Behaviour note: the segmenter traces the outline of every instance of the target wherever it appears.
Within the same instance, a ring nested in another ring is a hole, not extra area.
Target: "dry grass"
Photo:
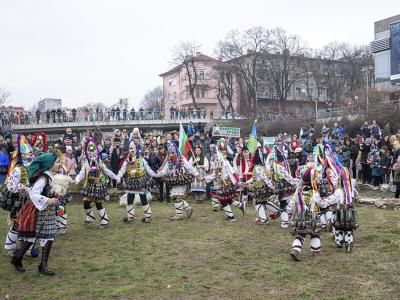
[[[368,207],[358,207],[361,228],[356,233],[355,245],[353,254],[346,254],[335,249],[333,240],[325,233],[322,237],[322,255],[313,259],[309,252],[309,240],[306,241],[302,263],[295,263],[288,255],[292,239],[289,231],[280,229],[277,221],[265,226],[254,225],[255,213],[250,207],[245,217],[236,209],[237,222],[225,223],[222,212],[211,212],[209,203],[195,206],[192,219],[174,223],[167,220],[174,210],[172,204],[152,203],[153,223],[144,225],[137,221],[128,225],[121,222],[125,209],[114,203],[105,203],[112,223],[109,229],[102,231],[82,223],[84,213],[81,205],[73,204],[69,206],[70,225],[67,235],[57,239],[49,264],[57,273],[54,278],[39,277],[36,267],[39,261],[29,258],[23,260],[28,272],[18,275],[9,264],[9,258],[5,256],[0,257],[0,299],[33,299],[137,299],[144,298],[181,299],[218,299],[222,298],[251,299],[269,298],[276,299],[333,299],[364,298],[398,299],[400,295],[400,216],[398,212],[380,210]],[[6,230],[6,213],[0,212],[1,223],[0,236],[4,237]],[[139,206],[137,212],[139,217],[142,212]]]

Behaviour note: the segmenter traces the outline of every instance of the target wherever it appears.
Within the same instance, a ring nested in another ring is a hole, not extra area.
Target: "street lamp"
[[[367,110],[368,112],[369,102],[369,83],[370,85],[369,78],[369,71],[373,70],[373,67],[371,66],[367,67],[364,67],[361,71],[366,73],[366,81],[367,85],[366,87],[367,91],[366,89],[367,95],[366,93],[367,106]]]

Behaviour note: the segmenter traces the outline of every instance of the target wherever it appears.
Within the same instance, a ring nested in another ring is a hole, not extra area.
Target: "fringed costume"
[[[45,133],[41,132],[38,132],[34,134],[31,141],[31,146],[33,150],[35,157],[37,157],[42,154],[47,152],[47,137]]]
[[[81,193],[84,197],[83,199],[86,216],[85,223],[89,224],[94,222],[95,218],[90,202],[94,202],[100,218],[99,228],[105,228],[109,225],[109,220],[102,202],[108,194],[108,186],[109,178],[119,181],[119,179],[113,172],[109,170],[101,160],[99,156],[99,152],[97,146],[93,140],[89,140],[85,146],[85,158],[82,163],[82,167],[80,172],[75,179],[76,184],[77,183],[84,181]]]
[[[4,246],[4,248],[12,254],[15,250],[18,233],[18,226],[16,222],[16,219],[22,207],[29,199],[28,194],[29,183],[28,172],[28,168],[34,158],[32,149],[25,139],[25,136],[19,134],[17,140],[17,148],[12,154],[12,158],[8,170],[8,175],[4,186],[4,190],[1,194],[0,199],[0,206],[4,209],[9,212],[9,222],[11,226],[7,234]]]
[[[197,171],[186,159],[179,151],[173,142],[169,141],[168,144],[168,154],[162,166],[156,175],[158,177],[163,177],[163,179],[170,188],[170,195],[174,198],[175,214],[170,220],[172,221],[177,220],[183,220],[185,211],[187,218],[191,217],[193,210],[191,206],[186,201],[181,198],[186,195],[188,187],[192,182],[194,177],[200,176]]]
[[[226,215],[226,221],[234,221],[236,220],[231,208],[230,205],[234,206],[241,210],[244,215],[247,202],[242,202],[235,200],[237,193],[239,181],[238,175],[235,173],[233,168],[227,160],[219,153],[219,158],[218,163],[212,173],[206,176],[205,179],[208,182],[212,182],[211,194],[212,198],[218,200],[220,204]]]
[[[291,222],[294,228],[294,234],[295,238],[292,244],[292,249],[289,253],[295,261],[300,261],[300,256],[303,246],[305,237],[308,235],[310,236],[311,255],[319,255],[321,248],[321,243],[317,225],[318,221],[318,214],[319,208],[323,207],[322,201],[317,189],[318,189],[318,174],[314,168],[308,168],[301,171],[301,182],[297,188],[294,195],[287,208],[287,213],[292,213]]]
[[[40,275],[53,276],[55,273],[48,270],[48,260],[57,229],[56,224],[56,210],[57,198],[63,197],[67,191],[69,183],[72,181],[69,177],[61,175],[56,175],[55,170],[59,170],[60,164],[60,159],[55,153],[46,153],[41,155],[33,161],[29,168],[29,178],[31,185],[29,192],[30,201],[25,205],[18,216],[17,221],[19,228],[18,236],[22,241],[19,249],[16,250],[11,262],[18,272],[24,272],[25,270],[22,264],[22,260],[27,250],[39,239],[42,248],[42,257],[40,265],[38,267]],[[55,180],[55,176],[62,176],[62,179]],[[62,182],[62,186],[56,186],[56,180],[58,183]]]
[[[288,163],[285,159],[286,156],[282,154],[282,149],[281,151],[279,147],[275,146],[267,157],[266,168],[272,172],[273,182],[279,202],[279,210],[276,210],[276,208],[271,206],[270,211],[271,213],[280,215],[281,219],[281,228],[288,228],[289,224],[289,217],[286,208],[295,190],[298,183],[297,179],[292,177],[290,171]]]
[[[153,170],[149,166],[147,162],[144,158],[140,157],[136,150],[137,149],[133,141],[129,146],[129,152],[117,176],[121,180],[122,177],[122,185],[127,193],[127,214],[122,221],[129,222],[133,221],[135,216],[134,205],[134,199],[136,194],[138,194],[140,198],[144,214],[142,221],[144,223],[150,223],[152,218],[152,212],[146,196],[146,192],[152,185],[152,178],[155,174]]]
[[[242,146],[244,147],[237,147],[238,151],[238,152],[235,156],[233,162],[233,167],[236,173],[239,177],[239,181],[243,183],[245,183],[252,177],[252,173],[253,165],[249,155],[249,151],[246,145]],[[239,192],[241,200],[241,202],[248,202],[248,189],[245,185],[244,187],[240,187],[237,191]]]

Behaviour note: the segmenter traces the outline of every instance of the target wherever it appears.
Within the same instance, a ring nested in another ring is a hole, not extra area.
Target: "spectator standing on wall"
[[[123,111],[123,120],[126,121],[127,119],[127,108],[124,108]]]
[[[121,110],[118,106],[116,109],[116,115],[117,121],[120,121],[121,119]]]
[[[72,109],[72,114],[73,122],[77,121],[76,120],[76,114],[77,112],[75,108]]]
[[[46,113],[46,123],[50,123],[51,114],[50,110],[47,110]]]
[[[39,109],[39,107],[36,111],[36,116],[37,124],[41,123],[40,122],[41,113]]]
[[[53,123],[56,123],[56,110],[54,108],[51,110],[51,114],[53,121]]]
[[[59,123],[63,122],[61,120],[62,115],[62,111],[61,108],[58,108],[57,111],[57,118]]]
[[[131,120],[135,120],[135,116],[136,112],[134,107],[132,107],[131,110]]]

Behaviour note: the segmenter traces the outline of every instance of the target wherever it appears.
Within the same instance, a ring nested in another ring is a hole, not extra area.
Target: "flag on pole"
[[[248,149],[251,154],[255,152],[256,151],[258,147],[257,140],[256,123],[257,121],[255,120],[253,124],[252,130],[249,137],[247,144]]]
[[[184,129],[182,125],[182,123],[180,123],[179,140],[179,150],[182,155],[187,159],[188,159],[188,154],[191,150],[191,147]]]

